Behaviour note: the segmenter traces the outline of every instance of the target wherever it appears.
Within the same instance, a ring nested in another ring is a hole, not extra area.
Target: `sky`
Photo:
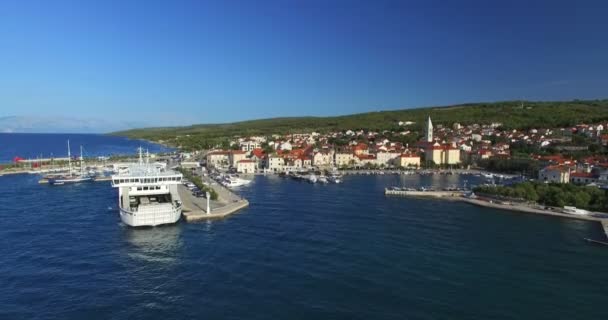
[[[461,103],[508,100],[556,100],[608,98],[608,1],[378,1],[335,0],[224,1],[143,1],[58,1],[1,0],[0,5],[0,116],[69,117],[127,121],[156,126],[227,122],[260,118],[309,115],[321,116]]]

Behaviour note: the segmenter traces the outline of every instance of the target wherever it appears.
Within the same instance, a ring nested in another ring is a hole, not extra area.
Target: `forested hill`
[[[399,121],[413,121],[412,130],[419,130],[427,116],[431,116],[435,124],[451,125],[456,122],[466,125],[475,123],[488,124],[495,122],[501,122],[504,128],[520,129],[569,126],[580,123],[589,123],[608,120],[608,99],[602,100],[579,100],[559,102],[544,102],[516,101],[464,104],[460,105],[373,112],[333,117],[300,117],[264,119],[222,124],[205,124],[181,127],[151,128],[137,129],[112,133],[118,135],[156,141],[160,140],[171,141],[177,136],[197,136],[203,139],[214,139],[231,137],[237,135],[243,136],[252,135],[267,135],[277,133],[291,133],[317,131],[324,132],[332,130],[365,129],[375,130],[396,129]]]

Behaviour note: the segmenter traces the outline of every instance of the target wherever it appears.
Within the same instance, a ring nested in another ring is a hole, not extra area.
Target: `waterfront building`
[[[431,145],[427,145],[425,148],[425,161],[431,161],[438,165],[452,165],[461,163],[460,156],[460,149],[452,144],[446,144],[448,143],[441,144],[437,142]]]
[[[339,167],[348,166],[350,166],[356,163],[355,157],[353,153],[349,152],[339,152],[335,154],[335,165]]]
[[[247,156],[247,152],[240,150],[232,150],[230,153],[230,164],[232,167],[236,167],[239,161],[244,160],[245,160]]]
[[[565,166],[549,166],[544,168],[539,171],[539,180],[542,181],[552,183],[570,183],[570,168]]]
[[[270,155],[268,158],[268,169],[273,172],[282,172],[285,164],[285,162],[284,158],[277,155]]]
[[[400,165],[399,157],[401,156],[401,153],[396,151],[378,151],[376,155],[376,160],[378,165],[383,165],[387,166],[394,165]]]
[[[420,156],[412,154],[406,153],[401,155],[399,159],[401,163],[399,163],[401,167],[419,167],[420,165]]]
[[[328,151],[319,151],[321,152],[316,152],[313,157],[313,165],[316,166],[320,167],[327,166],[331,166],[333,162],[333,153]]]
[[[267,159],[266,155],[262,149],[258,148],[255,149],[251,151],[250,160],[254,161],[256,169],[263,168],[266,166],[266,159]]]
[[[355,162],[357,163],[355,164],[363,166],[367,165],[369,166],[378,165],[376,155],[372,154],[360,154],[358,155],[354,158],[359,160]]]
[[[239,160],[237,163],[237,167],[236,165],[237,172],[242,173],[248,174],[255,173],[256,168],[256,164],[253,160],[245,159],[243,160]]]
[[[358,143],[353,147],[353,151],[355,155],[369,154],[369,149],[367,144],[363,143]]]
[[[570,175],[570,183],[577,184],[587,184],[594,183],[598,182],[598,176],[592,173],[582,172],[572,172]]]
[[[207,153],[206,160],[207,158],[207,164],[208,166],[219,167],[227,167],[230,163],[230,152],[228,151],[218,150],[220,151],[214,151]]]

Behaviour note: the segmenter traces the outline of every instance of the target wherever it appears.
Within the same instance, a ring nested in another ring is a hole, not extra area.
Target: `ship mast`
[[[69,172],[70,176],[72,175],[72,171],[71,158],[70,145],[69,138],[67,142],[68,146],[68,158]]]
[[[83,148],[81,144],[80,149],[80,167],[81,175],[84,175],[83,160]]]

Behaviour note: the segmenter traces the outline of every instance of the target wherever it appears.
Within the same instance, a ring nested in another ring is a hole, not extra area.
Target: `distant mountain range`
[[[150,124],[143,123],[112,121],[99,119],[85,118],[57,117],[33,116],[6,116],[0,118],[0,133],[106,133],[121,130],[126,130],[145,126]]]

